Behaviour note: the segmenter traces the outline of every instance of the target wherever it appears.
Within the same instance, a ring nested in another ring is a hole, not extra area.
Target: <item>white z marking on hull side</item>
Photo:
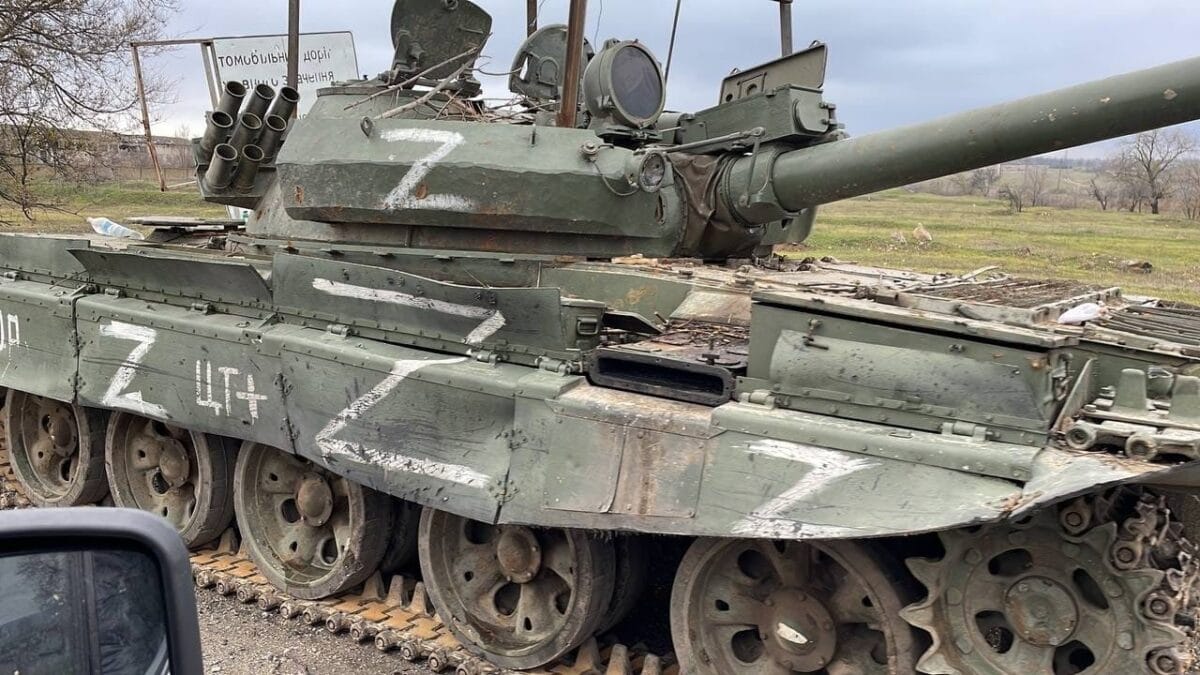
[[[145,401],[140,391],[126,392],[138,369],[157,339],[156,329],[115,321],[100,327],[100,332],[102,336],[131,341],[138,343],[118,369],[101,400],[102,404],[108,407],[130,410],[143,415],[164,418],[168,417],[166,410],[160,405]]]
[[[436,360],[402,360],[396,361],[391,373],[375,387],[354,401],[330,421],[314,438],[326,459],[346,457],[359,461],[369,461],[391,470],[429,477],[470,487],[484,489],[490,482],[490,477],[465,466],[403,455],[392,451],[368,446],[362,443],[347,441],[335,438],[350,422],[360,418],[396,389],[403,380],[421,368],[433,365],[448,365],[466,361],[462,357]]]
[[[775,440],[755,441],[749,450],[751,454],[766,456],[807,464],[812,467],[798,482],[778,496],[757,508],[745,518],[735,523],[732,529],[734,535],[776,538],[809,537],[813,538],[847,536],[855,532],[850,528],[809,524],[782,517],[796,505],[818,493],[837,480],[858,472],[878,466],[878,462],[863,458],[847,458],[845,453],[818,447]]]
[[[498,310],[443,301],[391,290],[372,288],[344,283],[316,277],[312,283],[313,289],[335,296],[393,304],[474,319],[483,321],[463,340],[466,344],[477,346],[489,338],[507,324],[503,314]]]

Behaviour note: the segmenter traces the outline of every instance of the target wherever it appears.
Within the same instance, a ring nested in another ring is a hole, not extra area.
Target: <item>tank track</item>
[[[394,653],[406,661],[420,663],[433,672],[452,672],[458,675],[498,675],[515,672],[499,668],[466,650],[437,615],[420,580],[397,575],[386,582],[378,572],[367,581],[361,591],[315,601],[292,598],[268,583],[251,559],[240,550],[234,529],[227,530],[216,546],[191,552],[190,561],[196,587],[244,604],[255,603],[260,610],[313,626],[323,625],[329,632],[362,644],[371,643],[381,651]],[[520,672],[535,675],[680,675],[672,657],[648,653],[645,649],[618,644],[602,645],[593,638],[577,650],[573,659],[543,669]],[[6,448],[0,447],[0,511],[34,507],[24,494],[10,466]]]

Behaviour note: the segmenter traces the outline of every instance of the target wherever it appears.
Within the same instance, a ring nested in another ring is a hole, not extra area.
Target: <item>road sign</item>
[[[237,80],[251,88],[263,82],[277,89],[286,84],[287,66],[287,35],[272,35],[251,37],[215,38],[211,42],[218,80],[223,81]],[[353,36],[350,32],[301,33],[298,88],[301,94],[300,113],[304,114],[315,100],[317,89],[330,86],[336,81],[360,79]]]

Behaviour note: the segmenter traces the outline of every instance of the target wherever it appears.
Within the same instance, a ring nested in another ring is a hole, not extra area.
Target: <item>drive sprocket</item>
[[[1147,492],[1122,489],[1110,495],[1082,498],[1022,521],[972,530],[954,530],[940,535],[946,553],[939,559],[910,558],[908,568],[927,589],[927,598],[904,609],[902,616],[912,625],[929,633],[932,643],[919,662],[917,671],[934,675],[1066,675],[1107,673],[1169,675],[1184,673],[1191,665],[1185,629],[1194,625],[1195,593],[1200,572],[1195,546],[1185,538],[1164,499]]]

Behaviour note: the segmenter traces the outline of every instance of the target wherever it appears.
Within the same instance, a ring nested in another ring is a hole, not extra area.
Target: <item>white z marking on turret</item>
[[[168,417],[165,408],[160,405],[144,401],[141,391],[126,392],[138,369],[157,339],[156,329],[115,321],[109,324],[101,326],[100,331],[101,336],[137,342],[137,346],[132,350],[114,375],[101,401],[103,405],[110,407],[131,410],[140,414],[164,418]]]
[[[736,535],[781,538],[846,536],[852,529],[802,523],[782,516],[798,504],[823,490],[835,481],[855,473],[878,466],[878,462],[863,458],[848,458],[846,453],[808,445],[772,440],[761,440],[753,443],[749,450],[750,454],[772,457],[807,464],[812,468],[789,489],[757,508],[745,518],[735,523],[731,532]]]
[[[436,164],[446,158],[451,152],[465,141],[464,137],[456,132],[441,130],[404,128],[386,130],[380,135],[383,140],[390,142],[405,142],[437,144],[437,148],[427,155],[415,161],[398,185],[384,198],[384,207],[388,209],[415,209],[469,212],[474,210],[474,204],[462,196],[450,194],[417,194],[418,188]]]
[[[363,443],[342,440],[335,438],[351,421],[358,420],[397,388],[404,379],[421,368],[433,365],[446,365],[464,362],[466,358],[455,358],[431,360],[397,360],[390,374],[381,382],[341,411],[315,436],[316,443],[327,460],[334,460],[344,457],[361,462],[365,461],[396,471],[429,477],[470,487],[483,489],[491,482],[488,476],[465,466],[404,455],[389,449],[372,447]]]
[[[463,339],[466,344],[477,346],[505,326],[506,320],[503,314],[498,310],[443,301],[390,290],[378,289],[338,282],[320,278],[315,278],[312,283],[314,289],[334,296],[394,304],[474,319],[483,321]]]

